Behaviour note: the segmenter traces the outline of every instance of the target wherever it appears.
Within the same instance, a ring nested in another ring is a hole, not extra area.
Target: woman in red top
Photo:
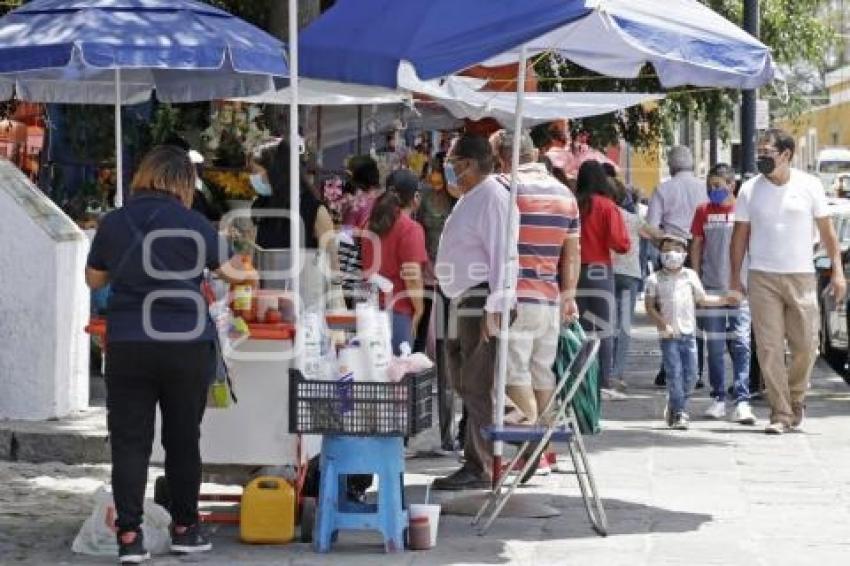
[[[428,261],[423,227],[410,217],[419,206],[419,182],[415,174],[407,170],[397,170],[387,180],[387,191],[378,198],[372,209],[367,226],[371,236],[362,240],[362,254],[364,277],[377,273],[393,282],[393,291],[390,304],[386,305],[392,312],[392,343],[395,354],[400,355],[399,346],[406,341],[411,347],[416,336],[416,330],[424,312],[422,268]]]
[[[614,340],[616,323],[615,296],[615,280],[612,263],[611,252],[622,254],[629,251],[631,244],[627,228],[614,201],[614,190],[601,164],[594,160],[587,160],[581,166],[577,176],[576,195],[579,206],[581,222],[581,269],[576,300],[581,314],[581,323],[584,330],[600,335],[600,385],[604,398],[613,399],[624,397],[612,389],[611,381],[613,369]]]

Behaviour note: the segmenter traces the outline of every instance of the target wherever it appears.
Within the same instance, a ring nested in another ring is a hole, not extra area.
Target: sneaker
[[[550,470],[554,473],[563,473],[564,471],[560,466],[558,462],[557,456],[557,452],[546,452],[543,456],[547,461]]]
[[[543,476],[548,476],[552,471],[551,466],[549,460],[545,454],[541,454],[539,460],[537,469],[534,475]]]
[[[623,401],[629,398],[627,395],[616,390],[611,388],[601,388],[601,398],[606,401]]]
[[[663,415],[663,419],[668,427],[672,427],[676,419],[674,414],[670,410],[669,404],[666,404],[664,410]]]
[[[748,402],[742,401],[736,405],[734,416],[734,421],[739,424],[752,426],[756,424],[757,420]]]
[[[789,431],[789,427],[785,423],[779,422],[771,422],[765,429],[765,433],[769,435],[781,435]]]
[[[171,526],[171,551],[180,554],[191,554],[209,551],[212,549],[212,544],[204,530],[199,523],[193,525],[185,528],[183,532],[178,533],[176,524]]]
[[[805,418],[805,405],[802,404],[792,403],[793,419],[791,425],[791,430],[798,432],[803,432],[803,426]]]
[[[146,549],[144,545],[143,534],[141,530],[122,533],[117,535],[119,558],[119,563],[124,564],[139,564],[151,558],[150,554]]]
[[[432,485],[432,489],[438,490],[453,491],[472,489],[489,489],[492,483],[490,479],[481,473],[477,473],[464,466],[455,472],[445,477],[435,479]]]
[[[620,393],[624,393],[628,390],[628,386],[625,380],[621,379],[614,379],[613,381],[614,389]]]
[[[726,406],[724,401],[717,400],[713,400],[711,404],[704,414],[706,418],[717,420],[722,419],[726,416]]]
[[[671,428],[675,430],[687,430],[689,427],[689,418],[687,414],[682,412],[677,415],[675,419],[671,425]]]

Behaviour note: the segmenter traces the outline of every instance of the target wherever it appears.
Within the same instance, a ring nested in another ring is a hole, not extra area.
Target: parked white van
[[[831,147],[822,149],[818,154],[815,174],[819,177],[824,187],[826,194],[830,196],[835,196],[835,190],[834,183],[838,175],[842,173],[850,173],[850,149],[842,147]]]

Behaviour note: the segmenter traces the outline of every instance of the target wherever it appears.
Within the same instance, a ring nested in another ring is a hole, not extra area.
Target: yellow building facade
[[[794,165],[802,169],[814,168],[818,152],[825,147],[850,147],[850,65],[836,70],[826,75],[826,84],[829,94],[829,102],[825,105],[814,108],[793,120],[777,121],[777,126],[789,131],[795,137],[797,148]]]

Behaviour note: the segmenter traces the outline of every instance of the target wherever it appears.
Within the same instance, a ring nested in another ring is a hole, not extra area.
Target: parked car
[[[846,376],[850,375],[850,327],[848,327],[848,299],[837,306],[828,289],[832,272],[832,263],[823,244],[818,242],[815,249],[814,262],[817,275],[817,285],[821,318],[820,341],[821,355],[839,369]],[[850,279],[850,199],[830,198],[829,203],[832,219],[841,248],[843,268],[846,276]]]
[[[850,197],[850,173],[840,173],[835,178],[832,185],[832,194],[840,198],[846,198]]]
[[[850,149],[842,147],[829,147],[821,150],[818,154],[815,171],[816,176],[820,179],[827,194],[831,196],[837,196],[833,191],[833,183],[838,174],[850,172]]]

